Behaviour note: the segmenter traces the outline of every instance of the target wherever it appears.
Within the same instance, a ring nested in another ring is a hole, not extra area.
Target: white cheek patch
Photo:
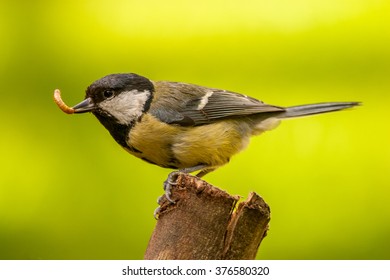
[[[113,98],[102,101],[99,105],[100,108],[116,118],[120,124],[127,125],[137,119],[142,115],[145,103],[146,103],[151,95],[150,91],[144,91],[130,90],[132,91],[123,92]]]

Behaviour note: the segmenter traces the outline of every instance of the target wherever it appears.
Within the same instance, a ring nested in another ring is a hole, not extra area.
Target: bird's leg
[[[169,202],[174,203],[176,202],[171,198],[171,192],[172,186],[177,185],[177,179],[180,173],[185,173],[187,174],[196,171],[201,170],[206,168],[206,166],[204,165],[198,165],[193,167],[181,169],[177,171],[174,171],[170,173],[169,174],[163,185],[164,186],[165,194],[166,197]],[[201,173],[205,172],[203,171],[201,171],[198,175]],[[201,175],[205,175],[207,172],[206,173]]]
[[[207,168],[209,169],[205,169],[201,170],[197,175],[196,173],[196,177],[201,178],[211,172],[215,170],[217,168]]]
[[[208,170],[206,165],[198,165],[193,167],[181,169],[177,171],[170,172],[167,178],[164,182],[163,187],[165,192],[165,196],[168,201],[173,204],[176,202],[171,198],[171,190],[174,185],[177,185],[177,179],[180,173],[186,173],[186,174],[200,170],[201,170],[196,176],[200,178],[201,177],[214,170],[216,168],[209,168]],[[161,209],[160,206],[155,209],[154,213],[154,217],[157,219]],[[157,203],[161,204],[164,195],[163,195],[158,198]]]

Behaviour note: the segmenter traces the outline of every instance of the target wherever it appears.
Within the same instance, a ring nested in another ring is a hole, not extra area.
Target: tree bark
[[[254,259],[261,242],[266,235],[270,218],[270,209],[263,199],[255,193],[251,193],[246,201],[240,203],[235,209],[240,196],[233,196],[219,189],[196,177],[186,174],[180,174],[177,180],[177,184],[172,189],[172,197],[177,203],[169,203],[164,196],[160,203],[159,218],[148,245],[144,258],[149,259],[163,260],[176,259],[198,260],[215,259]]]

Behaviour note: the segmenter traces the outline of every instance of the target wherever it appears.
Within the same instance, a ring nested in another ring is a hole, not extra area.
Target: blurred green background
[[[251,190],[262,195],[271,207],[272,215],[269,234],[263,242],[258,255],[259,259],[390,259],[390,138],[389,120],[390,60],[390,2],[385,0],[330,0],[174,1],[130,0],[112,1],[0,1],[0,56],[1,127],[0,148],[1,157],[0,196],[0,259],[141,259],[155,224],[152,214],[157,205],[156,198],[162,194],[162,183],[169,171],[146,163],[124,152],[92,115],[65,115],[53,104],[52,95],[54,88],[61,88],[64,100],[70,105],[80,102],[88,85],[106,74],[124,72],[134,72],[155,80],[181,81],[244,93],[269,103],[284,106],[325,101],[362,101],[365,105],[348,111],[286,121],[277,129],[253,139],[249,148],[231,160],[230,164],[207,176],[207,181],[228,191],[246,197]]]

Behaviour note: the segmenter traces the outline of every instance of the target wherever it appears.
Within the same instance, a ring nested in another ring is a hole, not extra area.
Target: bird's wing
[[[155,83],[156,89],[155,99],[150,108],[150,113],[165,123],[182,125],[183,126],[192,126],[208,124],[222,119],[240,117],[261,113],[284,112],[285,108],[265,104],[261,101],[241,94],[224,90],[206,88],[194,85],[181,83],[161,82]]]

